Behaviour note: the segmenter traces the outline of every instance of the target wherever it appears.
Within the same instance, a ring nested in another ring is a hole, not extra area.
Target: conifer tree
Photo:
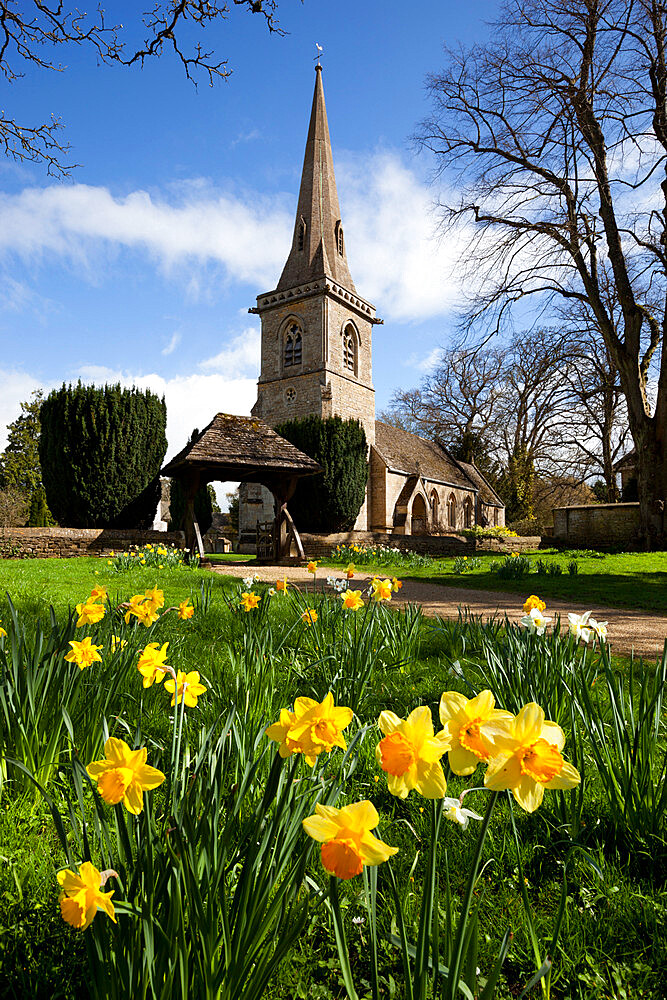
[[[323,472],[300,480],[288,507],[298,529],[303,531],[332,532],[352,529],[364,501],[368,472],[366,435],[359,421],[352,419],[344,420],[337,416],[324,419],[314,415],[280,424],[274,430],[322,466]]]
[[[150,527],[159,501],[159,472],[166,449],[166,403],[149,390],[122,389],[120,385],[85,386],[79,381],[76,386],[66,385],[50,393],[41,407],[41,433],[39,450],[44,486],[49,506],[60,524],[73,527]]]

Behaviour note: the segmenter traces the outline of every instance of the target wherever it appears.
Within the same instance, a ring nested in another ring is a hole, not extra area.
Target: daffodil
[[[0,627],[0,638],[1,638],[7,637],[7,633],[8,634],[5,629],[1,626]]]
[[[186,707],[196,707],[197,703],[198,697],[205,693],[207,689],[200,681],[200,676],[197,671],[193,671],[186,673],[178,670],[175,682],[172,678],[165,682],[165,690],[172,694],[171,706],[175,706],[177,698],[179,703],[183,702]]]
[[[528,614],[520,619],[520,624],[530,632],[540,636],[544,634],[548,623],[552,621],[552,618],[544,616],[541,610],[534,606]]]
[[[301,618],[304,623],[308,626],[312,625],[316,622],[318,618],[318,614],[314,609],[308,608],[302,613]]]
[[[345,572],[346,574],[346,578],[349,580],[353,578],[355,574],[356,570],[355,564],[351,561],[346,568]]]
[[[302,749],[298,741],[291,739],[290,733],[296,719],[296,713],[284,708],[280,712],[279,720],[266,729],[266,734],[270,739],[279,743],[279,754],[283,759],[295,753],[301,753]]]
[[[376,758],[381,768],[386,772],[389,791],[398,798],[406,798],[410,790],[415,789],[427,798],[442,798],[446,790],[446,782],[440,759],[451,747],[451,737],[445,729],[435,736],[431,713],[427,706],[417,707],[404,721],[390,711],[382,712],[377,722],[384,735],[376,750]]]
[[[403,584],[400,580],[395,577],[392,577],[391,580],[392,587],[392,591],[395,593],[402,589]]]
[[[288,588],[288,582],[286,578],[282,580],[277,580],[275,588],[277,592],[281,592],[286,593]]]
[[[443,814],[449,821],[457,823],[461,826],[464,831],[467,827],[470,819],[482,820],[482,816],[469,809],[463,807],[460,799],[445,797],[443,800]]]
[[[147,589],[144,596],[146,601],[151,603],[154,607],[157,610],[163,607],[165,602],[164,596],[164,592],[155,586],[151,589]]]
[[[141,594],[134,594],[127,603],[127,610],[124,617],[126,625],[129,623],[131,616],[136,615],[138,609],[145,601],[145,595]]]
[[[495,701],[491,691],[485,690],[472,699],[468,699],[462,694],[454,691],[444,692],[440,698],[439,712],[440,720],[451,741],[448,760],[451,770],[458,775],[468,775],[473,773],[480,762],[487,762],[494,753],[494,742],[497,736],[505,732],[513,717],[509,712],[495,708]]]
[[[317,572],[318,565],[318,561],[310,561],[307,565],[307,571],[315,576]]]
[[[101,662],[102,658],[99,654],[98,650],[104,648],[100,645],[93,645],[91,637],[87,637],[80,641],[70,641],[69,644],[72,647],[69,653],[65,655],[64,660],[75,663],[82,669],[90,666],[93,662]]]
[[[580,615],[573,613],[568,613],[569,630],[572,635],[586,643],[588,643],[591,637],[591,628],[588,623],[591,613],[590,611]]]
[[[116,804],[122,801],[128,811],[133,814],[139,814],[143,808],[143,792],[156,788],[164,782],[165,776],[161,771],[146,764],[147,752],[145,747],[133,750],[122,740],[110,736],[104,745],[105,759],[91,763],[87,768],[87,773],[97,784],[98,791],[106,803]]]
[[[244,592],[241,599],[241,605],[246,613],[257,607],[261,599],[261,597],[252,592],[248,593]]]
[[[92,601],[103,601],[107,599],[107,587],[103,585],[97,585],[92,589],[89,600]]]
[[[315,814],[302,820],[303,828],[310,837],[322,844],[321,851],[322,864],[329,873],[343,879],[351,878],[361,873],[364,866],[377,866],[396,854],[398,849],[386,844],[370,832],[380,823],[376,808],[368,801],[361,801],[339,809],[332,806],[315,805]]]
[[[349,724],[353,717],[353,710],[347,707],[335,706],[333,695],[330,691],[321,703],[305,698],[298,698],[295,703],[295,720],[288,735],[290,739],[304,754],[308,763],[313,765],[318,754],[331,751],[335,745],[346,750],[346,744],[342,732]]]
[[[345,609],[355,611],[365,606],[362,598],[361,591],[357,590],[357,591],[348,590],[340,595]]]
[[[166,662],[168,642],[165,642],[160,649],[157,642],[153,643],[149,643],[141,652],[137,666],[139,672],[143,678],[143,687],[147,688],[153,685],[153,683],[159,683],[163,680],[169,666]]]
[[[529,614],[531,610],[535,608],[540,611],[544,611],[546,608],[546,603],[536,595],[530,595],[523,604],[523,610],[525,614]]]
[[[76,605],[76,610],[78,617],[76,624],[77,628],[90,624],[96,624],[105,616],[105,609],[103,605],[88,599],[87,601]]]
[[[79,868],[78,874],[70,869],[65,869],[57,873],[57,878],[62,890],[59,899],[62,918],[75,929],[85,930],[91,923],[99,909],[103,909],[114,923],[116,923],[115,911],[111,898],[115,892],[100,892],[109,877],[116,876],[116,872],[110,870],[101,873],[89,862],[84,862]]]
[[[536,811],[542,801],[545,788],[562,790],[572,788],[579,784],[580,776],[576,769],[564,760],[561,753],[565,742],[564,733],[558,725],[545,719],[544,710],[532,701],[522,708],[509,725],[507,733],[495,738],[496,754],[490,761],[485,777],[485,786],[492,790],[511,789],[513,796],[520,806],[528,812]]]
[[[146,600],[137,606],[133,613],[147,628],[154,624],[158,620],[159,616],[158,612],[152,602]]]
[[[373,599],[377,602],[386,601],[390,601],[392,597],[393,588],[391,580],[388,579],[382,580],[376,576],[371,583]]]
[[[187,599],[178,605],[178,618],[182,620],[187,620],[193,617],[194,613],[194,606],[190,604]]]
[[[588,626],[600,642],[605,642],[607,639],[607,632],[608,622],[598,622],[594,619],[590,618],[588,621]]]

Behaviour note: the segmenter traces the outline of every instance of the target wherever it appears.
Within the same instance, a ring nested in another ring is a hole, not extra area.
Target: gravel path
[[[522,615],[522,600],[519,595],[497,591],[485,591],[453,587],[407,578],[399,594],[393,596],[396,603],[420,603],[427,614],[456,619],[460,607],[468,608],[475,614],[487,617],[508,615],[511,620],[518,620]],[[667,634],[667,616],[625,609],[604,608],[600,609],[560,600],[552,599],[548,604],[546,614],[552,616],[558,612],[565,620],[568,612],[583,613],[590,610],[598,621],[608,621],[608,637],[615,652],[628,655],[634,648],[635,654],[652,658],[661,654]],[[242,578],[256,573],[262,581],[272,582],[285,577],[294,584],[312,586],[312,575],[303,567],[285,567],[230,564],[219,564],[212,567],[215,572]],[[344,577],[340,570],[322,568],[318,572],[317,589],[325,588],[327,576]],[[364,589],[372,574],[357,574],[353,580],[354,589]]]

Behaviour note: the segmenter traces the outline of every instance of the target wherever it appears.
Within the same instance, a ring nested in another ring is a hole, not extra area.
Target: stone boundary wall
[[[111,551],[124,551],[135,545],[141,546],[147,543],[169,545],[184,546],[184,532],[167,532],[148,530],[85,528],[37,527],[32,528],[10,528],[0,529],[0,558],[12,558],[62,558],[78,556],[109,555]]]
[[[556,544],[585,548],[600,549],[636,548],[639,544],[640,517],[638,503],[622,503],[618,504],[583,505],[553,508],[554,532],[553,539]]]
[[[494,553],[505,554],[539,548],[541,538],[528,536],[473,539],[458,534],[436,535],[395,535],[378,532],[351,531],[326,535],[318,534],[300,534],[306,556],[313,558],[321,558],[328,557],[332,549],[339,544],[360,544],[374,545],[379,544],[389,547],[397,547],[403,552],[415,552],[426,555],[439,556],[473,555],[477,553]]]

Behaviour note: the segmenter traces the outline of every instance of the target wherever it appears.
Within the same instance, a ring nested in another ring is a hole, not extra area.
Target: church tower
[[[249,311],[261,316],[261,369],[258,385],[258,399],[251,413],[273,426],[283,421],[315,414],[324,418],[335,415],[361,421],[369,446],[375,442],[375,405],[372,378],[372,327],[379,322],[374,307],[357,293],[348,267],[345,234],[338,200],[322,80],[322,67],[318,64],[291,249],[275,290],[257,296],[257,306]],[[368,496],[355,525],[358,530],[368,529]],[[251,530],[251,510],[241,510],[241,530]],[[256,520],[267,519],[266,497],[261,504],[257,496]],[[252,487],[242,491],[241,508],[253,503]]]

